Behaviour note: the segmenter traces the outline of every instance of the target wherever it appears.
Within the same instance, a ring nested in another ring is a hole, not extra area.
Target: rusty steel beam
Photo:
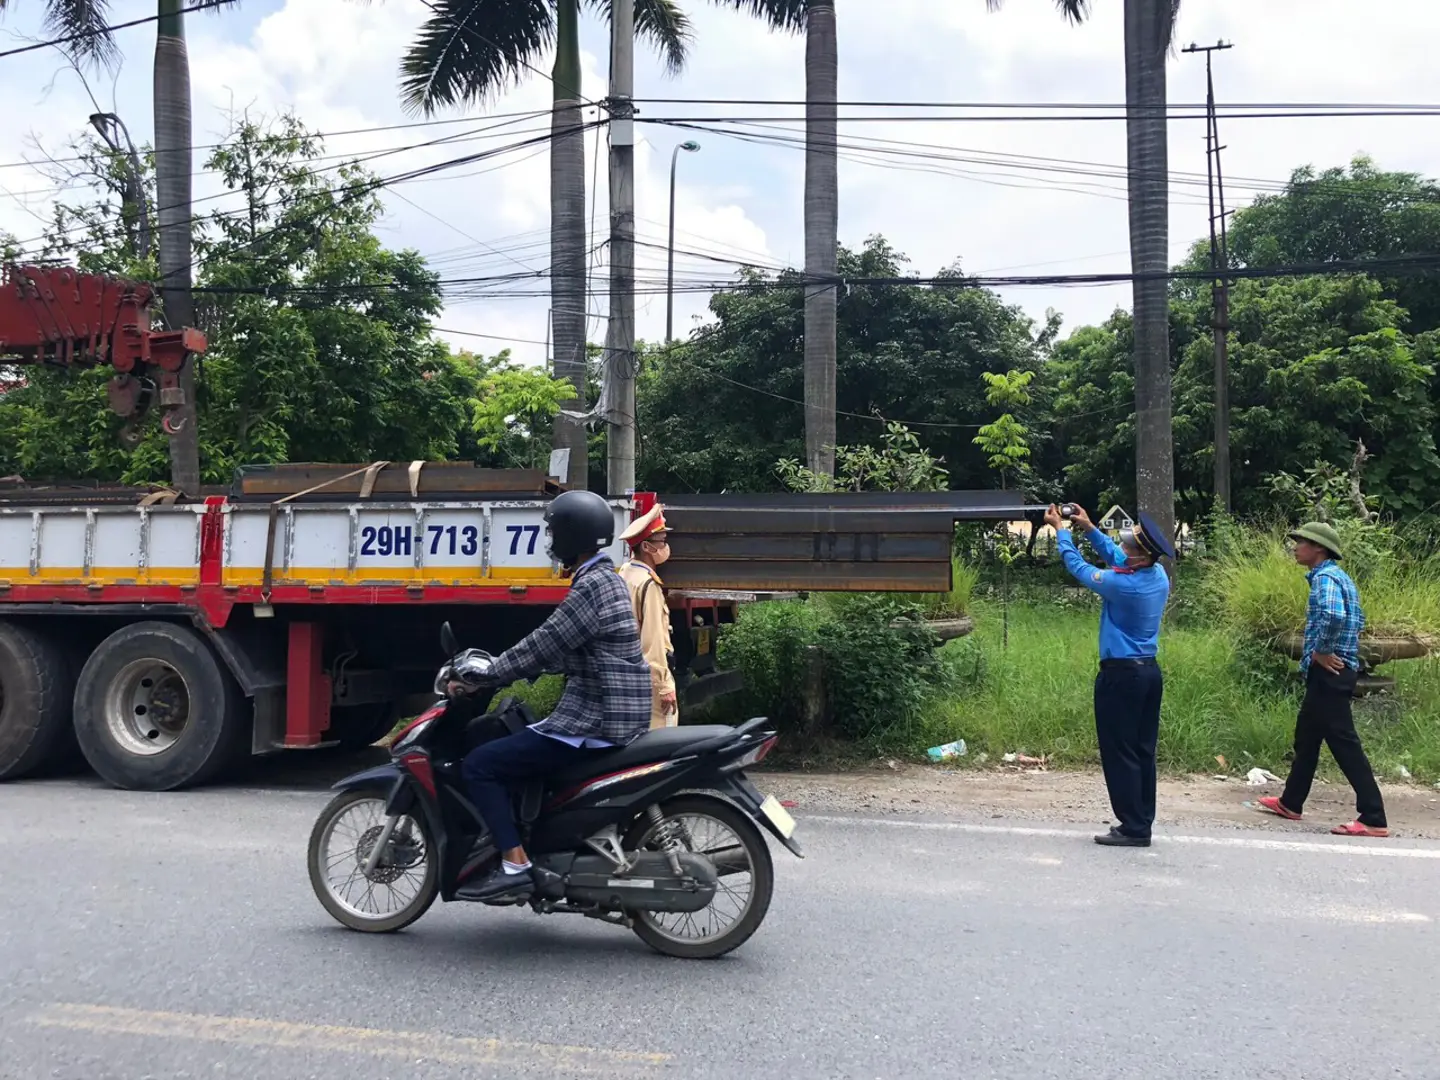
[[[947,592],[952,586],[952,549],[955,524],[964,521],[1001,521],[1037,518],[1043,509],[1002,490],[965,492],[693,495],[663,497],[672,553],[663,573],[667,584],[677,589],[916,592]]]
[[[870,532],[846,533],[805,532],[793,534],[754,532],[718,533],[689,533],[675,528],[671,533],[671,560],[667,565],[714,560],[743,560],[821,562],[948,562],[953,544],[950,530],[925,535]]]
[[[951,566],[949,561],[876,563],[749,560],[723,560],[692,562],[673,559],[666,563],[663,571],[666,586],[680,589],[721,589],[743,591],[798,591],[946,592],[951,588]]]

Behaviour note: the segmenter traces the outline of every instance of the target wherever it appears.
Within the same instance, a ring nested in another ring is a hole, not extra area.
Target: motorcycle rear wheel
[[[773,862],[766,840],[750,816],[730,802],[717,796],[691,794],[674,798],[660,805],[665,822],[687,819],[709,819],[723,826],[737,839],[750,868],[751,888],[747,901],[736,920],[722,931],[696,939],[688,939],[662,921],[666,916],[646,911],[632,911],[633,930],[642,941],[661,954],[684,959],[711,959],[727,954],[742,945],[757,931],[766,916],[773,892],[774,878]],[[622,844],[627,851],[635,850],[653,836],[658,826],[643,818],[629,830]]]
[[[420,919],[434,902],[439,892],[438,851],[421,818],[405,818],[399,823],[422,842],[418,857],[403,867],[377,867],[376,876],[367,880],[363,871],[364,862],[386,820],[384,797],[370,791],[341,792],[322,810],[312,830],[307,856],[310,881],[317,898],[328,913],[348,929],[370,933],[393,933]],[[337,826],[352,810],[374,823],[356,832],[352,843],[346,844],[347,837],[336,837]],[[369,910],[363,899],[373,896],[377,888],[401,899],[398,906],[389,910]],[[392,886],[401,876],[408,877],[422,860],[416,891],[407,899]],[[359,899],[346,885],[358,886],[366,883]],[[391,840],[392,852],[397,852],[396,838],[401,835],[399,827]],[[338,872],[345,880],[338,886],[333,878]],[[332,846],[338,839],[340,855],[333,854]]]

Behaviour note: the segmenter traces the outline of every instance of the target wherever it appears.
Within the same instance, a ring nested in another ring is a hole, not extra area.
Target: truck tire
[[[75,742],[71,703],[71,664],[65,652],[47,637],[33,629],[13,623],[0,623],[0,780],[16,779],[54,768],[75,754]]]
[[[82,669],[75,691],[75,728],[81,750],[94,771],[115,787],[130,790],[172,790],[211,781],[244,758],[249,744],[249,710],[237,684],[200,635],[189,627],[161,622],[147,622],[124,627],[101,642]]]

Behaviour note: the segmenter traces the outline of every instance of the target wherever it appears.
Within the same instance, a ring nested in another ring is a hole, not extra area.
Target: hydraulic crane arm
[[[43,364],[66,368],[108,365],[116,372],[108,387],[111,408],[129,421],[120,438],[130,445],[139,440],[138,426],[158,396],[163,412],[162,425],[167,434],[176,435],[183,422],[176,411],[185,403],[179,376],[191,355],[205,352],[206,336],[192,327],[158,332],[150,329],[150,306],[155,290],[148,284],[103,275],[79,273],[71,269],[11,265],[0,270],[0,365]]]

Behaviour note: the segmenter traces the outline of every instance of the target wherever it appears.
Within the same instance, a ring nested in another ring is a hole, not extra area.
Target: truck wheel
[[[0,622],[0,780],[15,779],[59,766],[75,749],[70,690],[71,664],[63,649],[29,627]]]
[[[102,641],[82,669],[75,691],[75,729],[82,752],[94,770],[111,785],[128,790],[170,790],[207,782],[241,759],[248,745],[248,709],[237,685],[198,633],[187,627],[158,621],[124,627]]]

